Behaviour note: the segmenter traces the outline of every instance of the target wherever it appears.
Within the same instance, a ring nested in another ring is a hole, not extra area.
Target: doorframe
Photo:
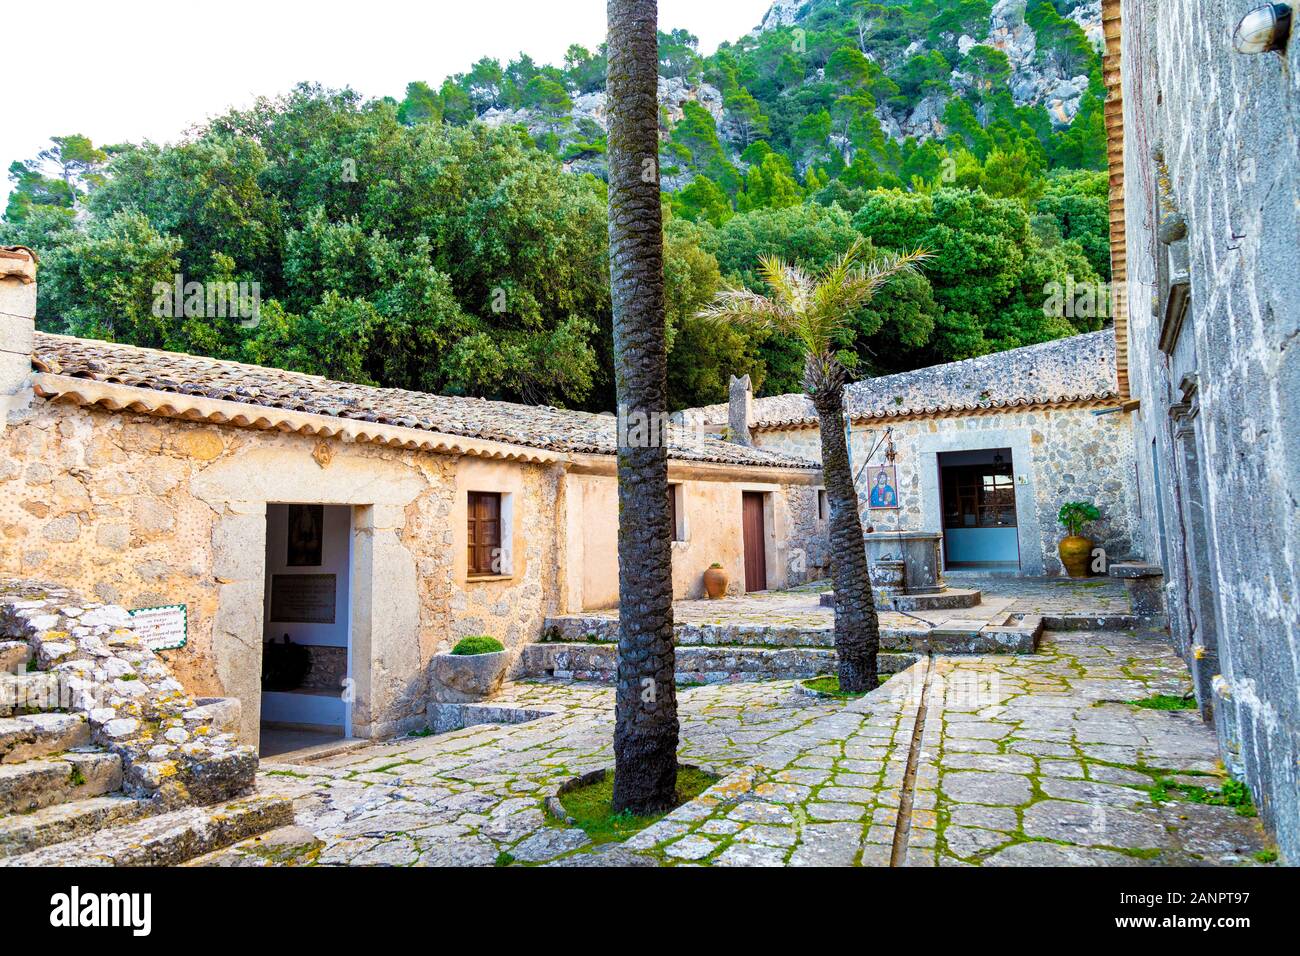
[[[339,452],[326,470],[311,456],[311,445],[294,446],[300,455],[270,444],[248,449],[242,455],[214,463],[191,481],[192,492],[219,514],[212,535],[216,606],[211,618],[211,657],[220,694],[241,699],[240,740],[256,747],[260,733],[261,645],[265,599],[266,504],[275,501],[352,507],[351,606],[352,688],[351,733],[358,737],[383,736],[410,728],[388,715],[411,675],[419,674],[419,584],[414,557],[400,540],[407,506],[429,487],[416,469],[395,462]]]
[[[358,513],[362,509],[354,505],[316,501],[276,501],[265,502],[263,550],[264,560],[271,543],[266,533],[269,528],[269,508],[304,504],[319,505],[325,508],[346,508],[348,520],[346,565],[347,569],[346,671],[345,678],[348,683],[339,689],[344,707],[342,730],[345,740],[358,736],[354,727],[354,703],[357,694],[358,680],[354,669],[362,663],[368,668],[369,662],[355,658],[355,635],[358,628],[357,600],[358,600],[356,547],[358,527]],[[270,585],[272,576],[264,568],[262,601],[263,625],[270,601]],[[258,652],[259,675],[264,649],[265,637]],[[261,720],[259,699],[259,725]],[[264,634],[265,626],[259,631]]]
[[[949,433],[923,433],[915,441],[921,489],[922,530],[934,531],[940,535],[941,549],[943,538],[941,488],[938,455],[942,452],[976,451],[1003,448],[1011,449],[1016,498],[1017,534],[1021,575],[1044,575],[1045,571],[1042,531],[1037,504],[1037,493],[1033,464],[1031,428],[993,428]]]
[[[939,537],[944,571],[951,568],[946,555],[947,529],[943,524],[944,506],[945,502],[943,472],[944,465],[937,460],[941,455],[950,453],[950,449],[936,453],[937,482],[939,491]],[[1015,562],[1017,573],[1021,573],[1023,557],[1023,545],[1021,541],[1019,519],[1019,504],[1020,498],[1015,477],[1016,458],[1014,450],[1006,446],[997,446],[987,449],[966,449],[966,451],[999,451],[1005,448],[1011,453],[1012,477],[1012,489],[1016,504],[1016,525],[1013,526],[1016,532],[1017,557]],[[965,564],[951,569],[977,571],[981,570],[980,564]],[[988,562],[987,566],[996,571],[1011,562]],[[950,467],[964,467],[958,464]]]

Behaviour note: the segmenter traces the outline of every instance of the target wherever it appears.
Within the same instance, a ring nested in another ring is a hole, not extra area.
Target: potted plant
[[[725,596],[729,578],[721,563],[715,562],[705,572],[703,578],[707,595],[711,599],[718,599]]]
[[[1090,502],[1067,502],[1061,508],[1058,515],[1058,520],[1070,533],[1060,541],[1058,548],[1061,561],[1070,577],[1079,578],[1088,576],[1091,557],[1095,542],[1081,534],[1084,526],[1101,518],[1100,510]]]
[[[448,654],[435,654],[431,661],[431,692],[434,700],[441,703],[467,703],[487,699],[498,691],[503,681],[510,656],[500,641],[490,636],[477,635],[464,638]]]

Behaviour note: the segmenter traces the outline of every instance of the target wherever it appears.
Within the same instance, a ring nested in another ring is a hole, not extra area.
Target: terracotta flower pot
[[[1091,556],[1094,548],[1094,542],[1088,538],[1076,535],[1071,535],[1063,538],[1060,542],[1058,548],[1060,558],[1069,576],[1073,578],[1089,577]]]
[[[718,599],[725,596],[729,579],[725,570],[720,567],[711,567],[704,572],[703,579],[707,595],[711,599]]]

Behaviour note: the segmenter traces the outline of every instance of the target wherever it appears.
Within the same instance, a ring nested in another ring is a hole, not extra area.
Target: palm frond
[[[919,265],[934,257],[922,248],[909,253],[881,253],[864,263],[853,263],[843,270],[838,261],[818,287],[815,308],[840,312],[845,315],[867,303],[886,283],[900,275],[919,275]]]
[[[726,287],[716,294],[714,300],[696,313],[696,318],[711,323],[734,323],[769,329],[775,328],[789,329],[791,312],[782,304],[771,298],[741,287]]]
[[[798,313],[805,309],[813,287],[813,281],[803,269],[796,264],[787,263],[772,255],[764,255],[759,258],[759,274],[772,291],[775,298],[793,312]]]

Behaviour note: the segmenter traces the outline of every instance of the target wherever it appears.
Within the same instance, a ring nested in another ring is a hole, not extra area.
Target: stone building
[[[852,460],[864,524],[879,530],[941,531],[945,569],[997,570],[1030,575],[1062,574],[1056,545],[1064,532],[1056,519],[1066,501],[1087,500],[1099,506],[1103,518],[1087,530],[1111,561],[1129,556],[1136,513],[1130,415],[1116,380],[1115,339],[1110,329],[1047,343],[851,384],[845,394]],[[809,397],[795,394],[752,399],[743,379],[729,404],[688,410],[680,420],[751,442],[754,447],[820,460],[818,419]]]
[[[165,654],[187,691],[241,700],[241,739],[255,744],[263,720],[330,728],[356,736],[382,736],[425,725],[429,659],[472,633],[496,636],[515,654],[540,637],[544,618],[617,603],[615,417],[359,386],[235,363],[34,332],[35,264],[28,250],[10,248],[0,259],[0,400],[0,574],[56,582],[102,601],[135,609],[183,605],[185,644]],[[802,557],[825,532],[816,510],[820,473],[815,463],[670,427],[675,595],[701,596],[703,572],[716,562],[728,570],[733,591],[757,576],[763,588],[798,583],[810,573]],[[262,691],[266,643],[287,637],[310,654],[307,675],[289,690]]]
[[[1296,354],[1300,315],[1300,172],[1297,165],[1300,130],[1294,38],[1280,49],[1247,54],[1234,49],[1233,31],[1254,0],[1105,1],[1105,8],[1114,278],[1127,281],[1128,314],[1117,316],[1122,385],[1135,402],[1134,432],[1139,488],[1135,541],[1148,560],[1162,570],[1171,633],[1193,672],[1202,711],[1216,726],[1225,763],[1249,782],[1263,816],[1275,831],[1284,860],[1300,861],[1300,456],[1300,364]]]

